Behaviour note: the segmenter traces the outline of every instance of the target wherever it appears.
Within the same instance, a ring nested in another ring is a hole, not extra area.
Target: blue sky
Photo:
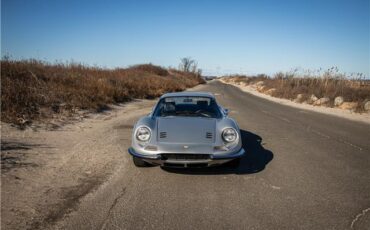
[[[271,74],[280,71],[289,71],[295,68],[314,69],[336,66],[344,73],[360,72],[370,77],[370,17],[369,0],[330,0],[258,1],[192,1],[130,1],[36,0],[1,0],[1,55],[7,54],[14,58],[35,58],[48,61],[78,61],[86,64],[112,68],[150,62],[154,64],[177,67],[181,57],[189,56],[197,60],[205,74],[215,74],[244,73],[248,74],[263,73]]]

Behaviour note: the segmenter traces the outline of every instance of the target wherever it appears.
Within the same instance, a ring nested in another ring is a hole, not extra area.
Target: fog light
[[[151,145],[147,146],[143,149],[150,151],[157,151],[158,150],[157,146],[149,146]]]
[[[216,151],[226,151],[229,149],[225,146],[215,146],[214,149]]]

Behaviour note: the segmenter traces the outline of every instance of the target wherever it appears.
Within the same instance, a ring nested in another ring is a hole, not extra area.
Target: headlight
[[[144,126],[140,127],[136,130],[136,138],[138,141],[145,142],[149,141],[150,137],[151,137],[151,133],[149,128]]]
[[[229,143],[234,142],[237,138],[237,133],[235,129],[231,128],[227,128],[225,129],[224,129],[222,133],[222,137],[224,141]]]

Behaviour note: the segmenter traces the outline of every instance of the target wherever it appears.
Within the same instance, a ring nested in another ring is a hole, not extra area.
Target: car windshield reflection
[[[190,96],[180,96],[178,97],[168,97],[161,99],[156,108],[154,115],[158,117],[179,116],[200,117],[215,118],[219,118],[222,116],[218,106],[214,99],[208,97]]]

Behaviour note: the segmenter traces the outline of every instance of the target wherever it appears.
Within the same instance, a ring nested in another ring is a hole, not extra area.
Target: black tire
[[[238,168],[240,164],[241,160],[242,159],[238,158],[236,159],[235,159],[227,163],[228,166],[234,168]]]
[[[133,161],[135,166],[138,167],[145,167],[149,166],[149,164],[141,159],[136,157],[133,157]]]

